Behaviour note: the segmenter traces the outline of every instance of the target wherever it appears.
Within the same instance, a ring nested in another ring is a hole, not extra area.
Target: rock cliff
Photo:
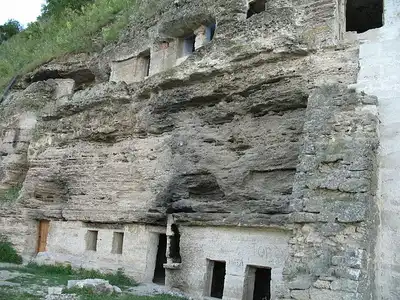
[[[17,201],[4,204],[0,210],[3,228],[20,250],[25,250],[23,236],[32,233],[28,220],[48,219],[100,223],[133,223],[166,225],[168,214],[172,214],[178,224],[202,226],[228,226],[271,227],[292,230],[291,255],[284,274],[295,299],[301,299],[303,290],[314,299],[356,299],[352,293],[367,293],[369,265],[373,252],[368,242],[375,215],[373,200],[376,139],[376,116],[368,109],[376,104],[376,100],[346,87],[355,82],[358,70],[358,45],[354,42],[345,42],[330,24],[335,23],[334,1],[270,1],[265,12],[246,18],[248,1],[204,1],[200,5],[195,1],[161,1],[151,18],[134,20],[117,44],[94,54],[82,54],[57,59],[20,78],[0,108],[0,190],[4,195],[14,187],[22,187]],[[137,55],[165,38],[180,36],[189,28],[194,28],[207,20],[216,21],[217,27],[214,39],[179,65],[135,83],[109,82],[111,62]],[[322,290],[321,285],[332,283],[337,286],[343,298],[336,298],[334,289]],[[358,288],[347,287],[349,279],[361,284]]]

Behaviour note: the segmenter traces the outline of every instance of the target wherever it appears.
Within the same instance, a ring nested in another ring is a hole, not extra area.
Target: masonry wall
[[[400,257],[399,253],[400,243],[400,225],[399,218],[400,208],[398,196],[400,176],[400,138],[399,123],[400,105],[399,98],[400,92],[399,75],[400,53],[400,2],[396,0],[385,0],[384,5],[384,27],[370,30],[357,36],[361,42],[360,51],[360,71],[356,87],[361,91],[377,96],[379,101],[380,135],[379,166],[379,180],[378,203],[380,210],[380,222],[376,252],[377,262],[376,276],[377,290],[374,299],[394,300],[400,298]]]
[[[141,225],[118,225],[104,224],[96,226],[79,222],[50,221],[50,225],[47,246],[47,252],[39,253],[37,259],[47,263],[52,263],[56,262],[69,263],[73,266],[114,272],[119,268],[123,268],[125,273],[130,275],[140,282],[152,282],[155,265],[158,243],[158,234],[166,231],[164,228]],[[98,231],[97,251],[87,250],[86,245],[87,233],[89,230]],[[123,232],[124,234],[122,254],[113,253],[113,232]],[[36,239],[37,235],[33,235],[32,239]]]
[[[272,268],[272,299],[276,299],[277,295],[282,295],[284,288],[282,272],[285,262],[289,255],[289,244],[290,232],[270,229],[242,228],[207,227],[185,227],[180,227],[182,265],[180,270],[167,270],[167,285],[174,288],[178,288],[196,297],[209,296],[206,291],[207,267],[208,260],[226,261],[226,272],[223,299],[241,300],[244,292],[246,266],[248,265]]]

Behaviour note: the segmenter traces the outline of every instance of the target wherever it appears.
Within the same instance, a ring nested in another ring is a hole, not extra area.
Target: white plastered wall
[[[390,300],[400,299],[400,241],[400,202],[399,193],[400,171],[400,0],[384,0],[384,27],[370,30],[357,36],[361,42],[360,51],[360,71],[357,84],[358,90],[378,97],[379,105],[380,131],[378,204],[380,211],[380,222],[376,250],[376,295],[372,298]]]
[[[116,61],[111,63],[111,70],[110,81],[119,82],[123,81],[129,84],[135,82],[139,82],[143,80],[147,75],[147,71],[149,62],[146,56],[139,56],[135,57],[122,61]]]
[[[207,294],[207,270],[208,260],[226,261],[226,271],[223,300],[242,300],[244,290],[246,270],[247,265],[266,267],[271,267],[271,288],[272,294],[271,299],[276,299],[276,295],[281,293],[285,289],[282,276],[284,264],[289,255],[289,244],[290,232],[263,229],[245,228],[201,227],[181,227],[179,229],[181,234],[180,243],[180,252],[182,259],[181,270],[167,270],[166,284],[170,287],[180,289],[198,299],[203,299]]]
[[[165,228],[140,225],[125,225],[120,228],[114,229],[106,229],[86,226],[81,222],[50,221],[50,225],[47,246],[47,252],[38,254],[38,259],[52,263],[57,262],[69,263],[73,266],[114,272],[119,268],[123,268],[125,273],[132,276],[139,282],[152,282],[154,272],[158,243],[158,233],[165,233]],[[97,251],[86,250],[86,242],[85,238],[88,230],[98,230]],[[112,253],[113,239],[113,232],[124,232],[123,249],[122,254],[116,254]]]

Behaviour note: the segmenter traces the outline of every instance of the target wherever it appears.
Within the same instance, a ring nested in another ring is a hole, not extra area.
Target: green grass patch
[[[3,300],[37,300],[41,299],[41,297],[32,295],[27,293],[18,292],[15,288],[12,288],[0,287],[0,299]]]
[[[114,273],[102,273],[96,270],[89,270],[81,268],[79,269],[74,269],[68,265],[41,265],[34,263],[30,263],[21,269],[23,272],[35,275],[34,277],[26,276],[19,277],[9,281],[27,284],[42,282],[51,285],[66,285],[68,280],[77,280],[93,278],[108,280],[111,285],[116,285],[121,287],[128,286],[134,286],[138,284],[135,281],[126,275],[125,275],[121,269]]]
[[[22,262],[22,258],[17,252],[14,248],[10,241],[5,237],[1,235],[0,236],[0,262],[10,263],[21,264]]]
[[[152,296],[140,296],[129,294],[118,294],[114,293],[110,295],[104,294],[96,294],[92,289],[88,288],[74,288],[72,289],[67,289],[63,291],[63,293],[80,295],[80,300],[182,300],[183,298],[163,294]]]
[[[18,185],[13,187],[12,187],[1,193],[0,194],[0,201],[9,203],[12,202],[16,201],[18,199],[22,186],[23,185]]]

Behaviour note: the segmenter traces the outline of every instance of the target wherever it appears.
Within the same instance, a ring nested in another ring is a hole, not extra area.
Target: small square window
[[[120,232],[114,232],[113,236],[112,253],[117,254],[122,254],[123,248],[124,233]]]
[[[98,232],[99,231],[89,230],[86,235],[86,250],[93,251],[97,251],[97,244],[98,236]]]
[[[249,18],[254,15],[262,12],[265,11],[266,1],[267,0],[253,0],[249,2],[249,8],[247,14],[247,18]]]

